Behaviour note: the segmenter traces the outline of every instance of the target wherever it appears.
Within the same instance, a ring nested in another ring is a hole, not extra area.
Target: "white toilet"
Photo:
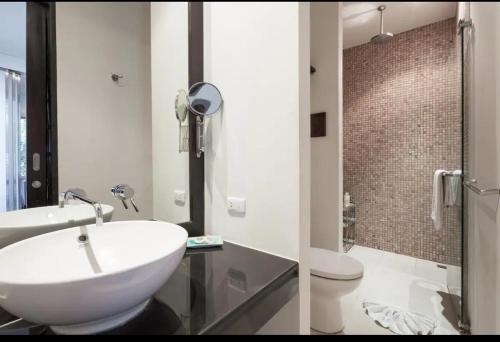
[[[311,328],[316,331],[324,333],[336,333],[342,331],[344,326],[341,304],[341,298],[355,290],[359,285],[363,276],[363,267],[362,263],[344,254],[328,250],[317,248],[311,248]]]

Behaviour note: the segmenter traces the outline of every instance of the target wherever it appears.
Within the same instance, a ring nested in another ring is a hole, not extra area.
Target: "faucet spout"
[[[93,206],[95,211],[96,217],[96,226],[102,226],[104,221],[103,212],[102,207],[100,203],[95,202],[95,203],[91,205]]]
[[[96,201],[90,199],[83,195],[71,190],[69,190],[64,193],[64,198],[63,202],[64,202],[68,199],[77,199],[83,202],[91,205],[94,209],[96,217],[96,226],[102,226],[104,221],[104,217],[102,208],[101,204]]]
[[[59,208],[64,208],[65,206],[65,199],[66,193],[62,192],[61,194],[60,192],[58,198]]]

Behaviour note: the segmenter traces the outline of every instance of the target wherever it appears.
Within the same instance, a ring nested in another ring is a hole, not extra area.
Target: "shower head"
[[[375,44],[379,44],[389,40],[392,38],[393,38],[393,34],[389,32],[384,32],[386,33],[381,33],[371,38],[370,42]]]
[[[372,37],[370,41],[373,43],[377,44],[385,42],[393,38],[393,33],[389,32],[384,32],[383,29],[383,12],[386,8],[386,5],[382,5],[377,8],[377,9],[380,13],[380,33]]]

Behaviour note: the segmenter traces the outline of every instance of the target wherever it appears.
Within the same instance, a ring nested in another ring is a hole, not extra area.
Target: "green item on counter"
[[[218,247],[223,245],[223,240],[221,236],[199,236],[201,237],[196,237],[188,238],[187,243],[187,248],[201,248]]]

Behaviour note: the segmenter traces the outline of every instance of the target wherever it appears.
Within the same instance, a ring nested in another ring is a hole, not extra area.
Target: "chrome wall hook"
[[[112,73],[111,76],[112,81],[117,82],[122,78],[124,77],[123,75],[119,75],[119,74]]]

